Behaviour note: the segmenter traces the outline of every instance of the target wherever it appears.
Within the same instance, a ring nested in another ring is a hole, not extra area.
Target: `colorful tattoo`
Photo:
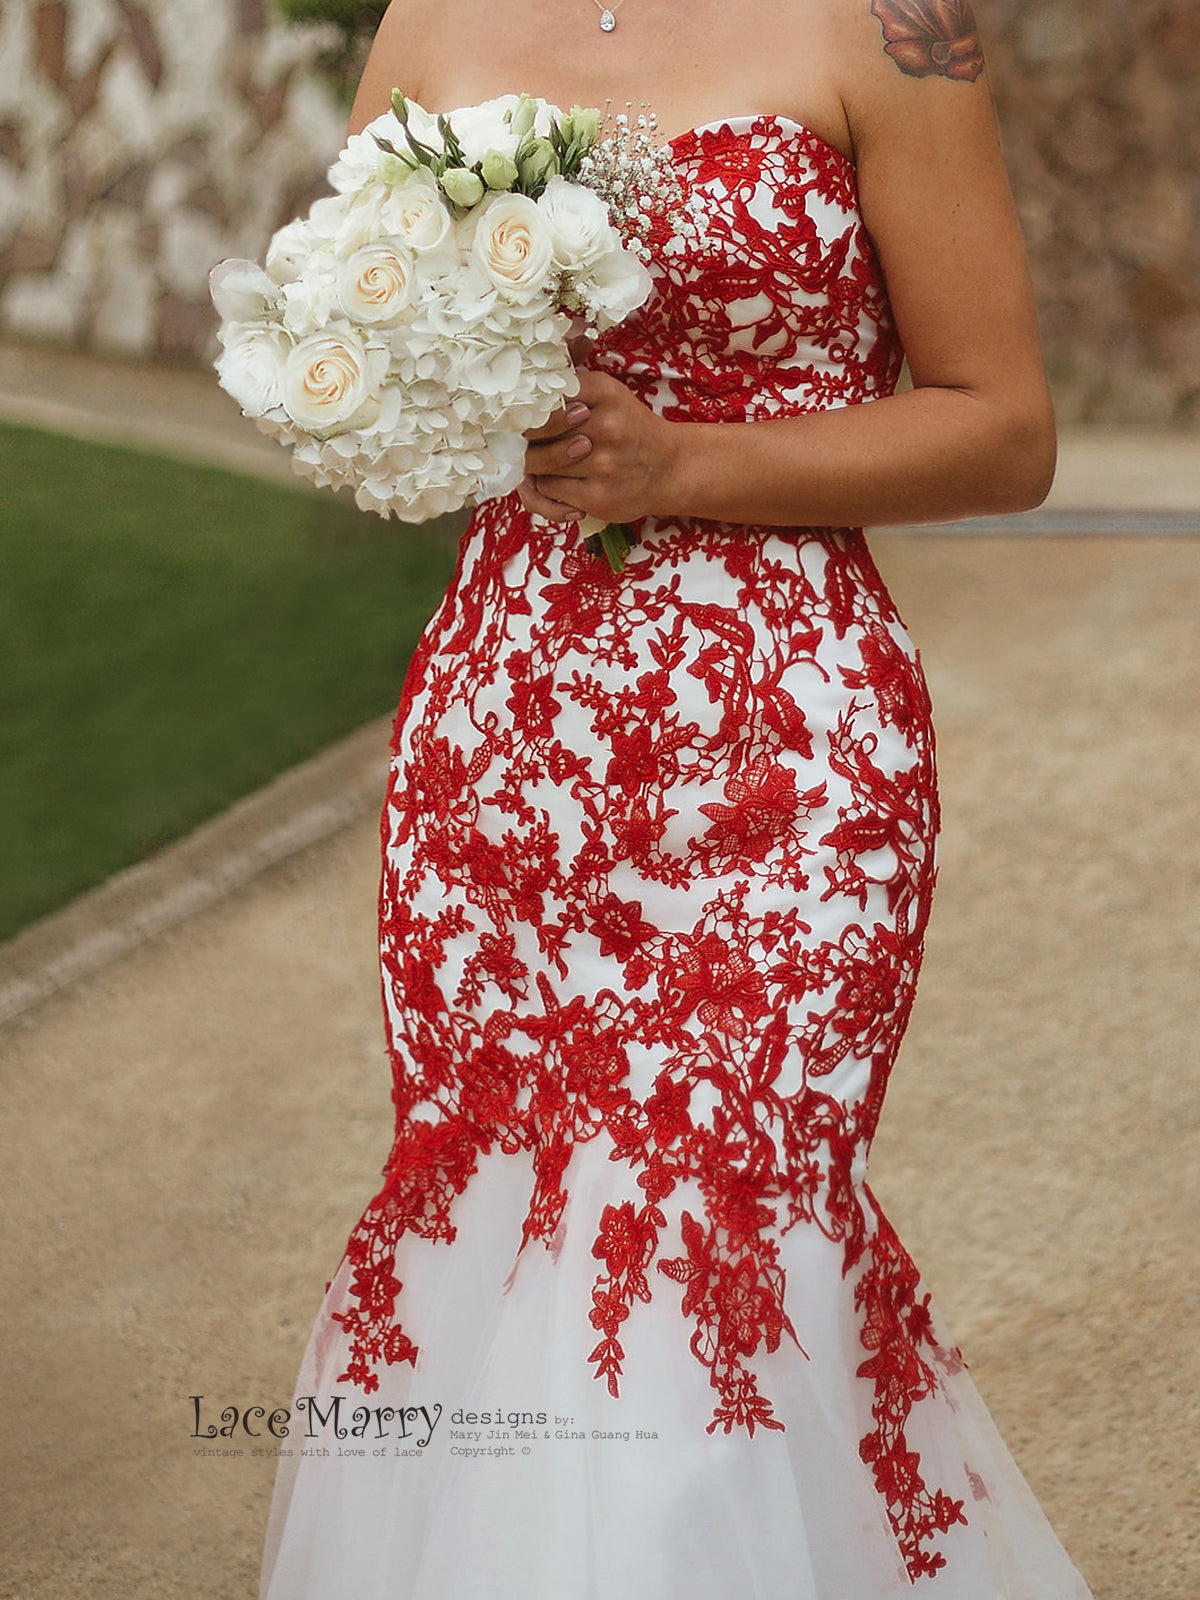
[[[967,82],[974,81],[984,69],[984,60],[973,14],[968,0],[872,0],[871,12],[881,22],[887,52],[904,74],[916,77],[936,75]]]

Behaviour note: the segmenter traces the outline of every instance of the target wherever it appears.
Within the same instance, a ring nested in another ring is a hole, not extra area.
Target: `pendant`
[[[606,32],[612,31],[616,25],[616,19],[612,10],[608,9],[603,9],[599,21],[600,28]]]

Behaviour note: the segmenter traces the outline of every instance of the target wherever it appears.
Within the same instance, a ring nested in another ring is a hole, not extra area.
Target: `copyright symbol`
[[[522,1454],[526,1455],[530,1454],[530,1447],[526,1446],[522,1448]]]

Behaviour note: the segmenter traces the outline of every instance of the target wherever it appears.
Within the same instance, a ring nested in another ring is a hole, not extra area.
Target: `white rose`
[[[549,228],[535,201],[527,196],[516,194],[496,194],[483,202],[477,210],[479,218],[472,243],[472,256],[493,287],[505,298],[520,301],[530,301],[547,283],[554,265],[553,245]]]
[[[227,322],[246,322],[265,318],[279,307],[278,285],[253,261],[229,259],[218,263],[209,274],[210,295],[220,317]]]
[[[259,417],[281,404],[281,381],[284,365],[293,344],[289,335],[277,325],[266,323],[231,324],[225,332],[223,352],[215,364],[220,384],[238,403],[247,417]]]
[[[560,267],[575,274],[595,266],[604,256],[621,247],[620,237],[610,223],[608,208],[597,193],[560,176],[551,177],[537,203],[550,228],[555,260]]]
[[[275,284],[282,285],[296,281],[302,274],[314,250],[312,233],[306,221],[298,219],[281,228],[276,232],[269,243],[265,260],[266,272]]]
[[[450,232],[452,224],[450,214],[439,194],[432,176],[423,169],[401,185],[396,186],[384,201],[380,214],[381,225],[387,233],[399,237],[416,253],[432,252],[442,246]]]
[[[343,310],[355,322],[381,326],[395,323],[413,304],[417,286],[412,255],[399,240],[382,240],[359,249],[341,266],[338,277],[338,295]]]
[[[370,349],[362,338],[350,329],[313,334],[293,347],[285,363],[281,384],[281,403],[294,422],[306,432],[317,435],[335,430],[369,426],[378,414],[380,404],[375,394],[387,372],[387,352]]]
[[[620,322],[647,301],[653,289],[653,279],[645,264],[623,247],[600,260],[586,280],[577,283],[576,288],[584,303],[597,313],[597,327],[602,331]]]

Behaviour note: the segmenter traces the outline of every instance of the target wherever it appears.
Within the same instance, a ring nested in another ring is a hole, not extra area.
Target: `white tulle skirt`
[[[870,1431],[873,1385],[855,1374],[864,1354],[841,1248],[813,1227],[795,1226],[780,1239],[789,1314],[803,1349],[787,1339],[754,1366],[784,1428],[706,1432],[714,1408],[707,1370],[687,1347],[692,1325],[680,1314],[678,1285],[660,1280],[623,1326],[625,1369],[617,1399],[586,1360],[597,1337],[587,1318],[597,1263],[590,1253],[596,1215],[629,1177],[598,1137],[576,1146],[564,1184],[570,1196],[554,1252],[535,1239],[516,1256],[531,1185],[530,1156],[491,1151],[452,1206],[456,1236],[450,1244],[404,1234],[397,1253],[398,1313],[419,1351],[417,1362],[387,1367],[373,1395],[335,1380],[346,1364],[346,1340],[333,1314],[348,1307],[351,1264],[343,1259],[316,1318],[296,1386],[290,1432],[280,1458],[263,1559],[261,1600],[881,1600],[924,1593],[932,1600],[1089,1600],[1089,1590],[1057,1540],[959,1360],[945,1360],[935,1389],[913,1408],[905,1432],[926,1479],[963,1503],[966,1520],[936,1540],[944,1566],[911,1580],[858,1440]],[[670,1221],[701,1202],[683,1184],[664,1206]]]

